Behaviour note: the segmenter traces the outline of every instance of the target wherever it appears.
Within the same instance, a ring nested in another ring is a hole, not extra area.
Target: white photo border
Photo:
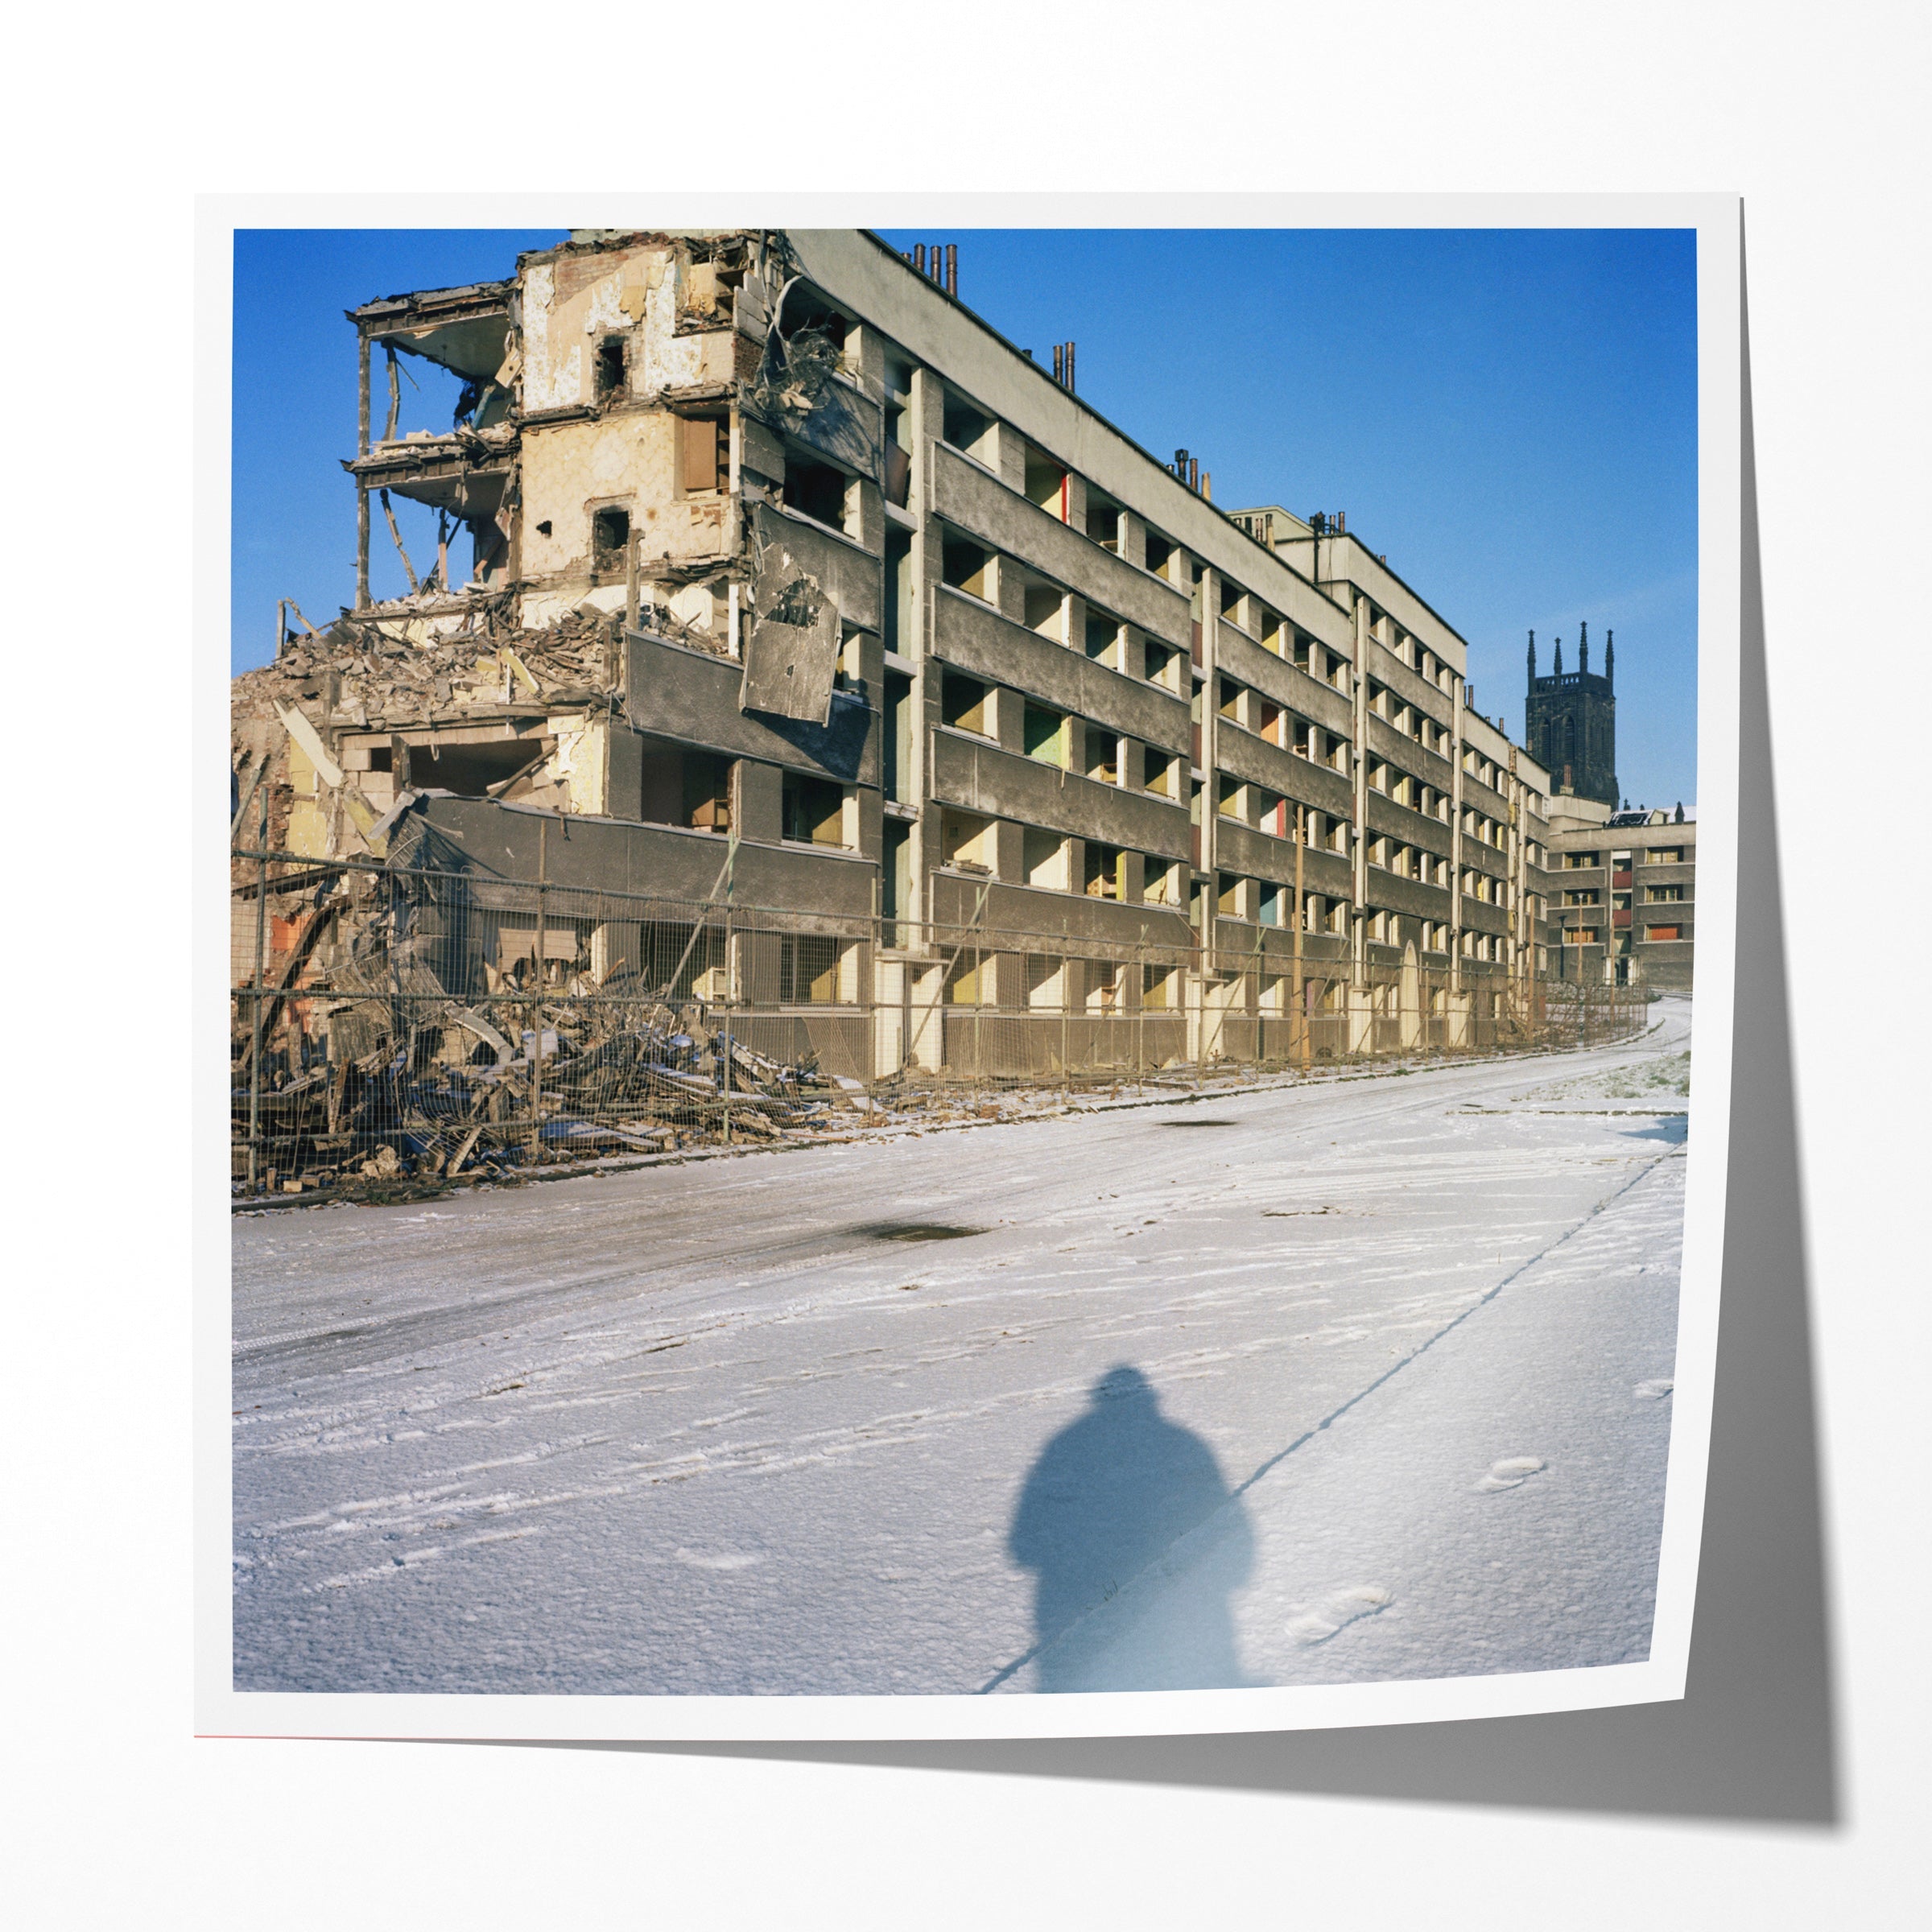
[[[813,1741],[1046,1738],[1281,1731],[1472,1719],[1672,1701],[1684,1696],[1703,1523],[1724,1253],[1736,960],[1741,591],[1741,199],[1734,194],[689,195],[585,194],[582,196],[205,195],[196,202],[192,715],[198,784],[193,821],[194,986],[193,1161],[194,1728],[200,1736],[504,1740]],[[240,1692],[233,1687],[229,1192],[224,1065],[226,995],[213,964],[227,955],[225,791],[208,780],[228,739],[233,238],[241,228],[736,225],[819,227],[1424,229],[1667,228],[1695,230],[1698,375],[1698,964],[1674,1413],[1651,1653],[1645,1662],[1568,1670],[1319,1686],[991,1698],[968,1695],[836,1696]]]

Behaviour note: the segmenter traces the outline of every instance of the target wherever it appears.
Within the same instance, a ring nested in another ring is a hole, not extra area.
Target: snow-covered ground
[[[1612,1664],[1646,1655],[1663,1505],[1680,1245],[1690,1003],[1666,1000],[1645,1039],[1579,1055],[1311,1082],[1256,1092],[594,1177],[390,1208],[340,1207],[242,1219],[234,1228],[235,1685],[243,1690],[905,1694],[1313,1682]]]

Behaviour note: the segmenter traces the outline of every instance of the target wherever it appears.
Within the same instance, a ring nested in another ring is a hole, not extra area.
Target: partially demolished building
[[[1464,641],[1337,519],[1216,509],[1188,469],[1147,454],[1072,392],[1071,348],[1051,373],[977,319],[935,274],[862,232],[577,233],[497,283],[391,296],[353,312],[361,365],[357,604],[323,630],[291,630],[275,664],[236,681],[235,738],[241,846],[277,852],[280,878],[340,865],[363,881],[319,935],[320,903],[271,922],[237,899],[237,980],[333,989],[382,904],[357,865],[462,875],[464,909],[386,928],[387,980],[462,1003],[530,982],[593,990],[621,982],[777,1025],[766,1044],[868,1084],[907,1068],[1025,1075],[1127,1055],[1135,1063],[1324,1057],[1518,1038],[1535,1023],[1548,772],[1471,708]],[[369,551],[398,496],[437,510],[442,540],[405,599],[371,601]],[[448,430],[402,429],[398,357],[440,363],[464,385]],[[324,1036],[353,989],[298,1016]]]

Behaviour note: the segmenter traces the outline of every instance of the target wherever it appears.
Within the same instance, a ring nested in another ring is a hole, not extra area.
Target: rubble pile
[[[375,995],[331,1002],[335,1038],[357,1050],[326,1057],[296,1041],[308,1064],[292,1065],[287,1049],[264,1055],[259,1083],[250,1082],[253,1021],[239,1001],[232,1083],[235,1140],[246,1139],[251,1097],[258,1111],[258,1183],[268,1193],[319,1191],[390,1196],[464,1179],[509,1179],[563,1159],[628,1153],[663,1153],[733,1139],[771,1142],[815,1138],[837,1127],[850,1084],[823,1077],[813,1060],[785,1066],[753,1051],[690,1002],[672,1003],[650,996],[577,998],[531,986],[530,997],[478,1010],[452,999],[386,1001]]]
[[[513,702],[536,684],[546,700],[566,704],[601,700],[616,683],[621,615],[580,608],[543,629],[526,630],[516,621],[510,594],[452,600],[434,592],[341,617],[325,628],[291,637],[273,663],[243,673],[233,682],[232,701],[237,749],[258,754],[274,741],[275,701],[323,706],[330,716],[358,729],[421,723],[459,708]],[[529,675],[520,682],[506,654],[514,656]]]

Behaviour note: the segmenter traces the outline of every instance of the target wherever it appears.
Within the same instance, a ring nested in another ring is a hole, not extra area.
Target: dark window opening
[[[604,337],[597,348],[595,369],[595,394],[599,399],[622,392],[625,386],[625,348],[624,338],[619,335]]]
[[[666,749],[654,749],[646,745],[642,755],[642,785],[640,816],[645,822],[721,832],[731,828],[731,760],[715,754]]]
[[[836,938],[809,935],[786,935],[781,940],[779,999],[781,1004],[833,1003],[839,998],[840,943]]]
[[[788,772],[783,778],[782,837],[787,841],[843,847],[844,791],[838,784]]]
[[[593,514],[592,530],[594,567],[601,569],[624,565],[631,529],[628,510],[612,507],[599,510]]]
[[[989,725],[988,710],[989,687],[980,681],[948,670],[943,679],[942,701],[943,721],[950,726],[988,736]]]
[[[1175,547],[1171,543],[1150,530],[1146,535],[1145,567],[1151,573],[1166,576]]]
[[[884,790],[888,799],[902,800],[911,777],[913,705],[911,679],[902,674],[887,672],[885,680],[886,728],[883,733]]]
[[[910,536],[893,531],[886,535],[885,559],[886,579],[884,642],[886,649],[903,656],[914,654],[906,648],[914,638],[912,609],[913,575]]]
[[[1025,706],[1022,726],[1024,750],[1028,757],[1057,765],[1064,764],[1065,717],[1060,712],[1028,702]]]
[[[847,479],[844,473],[831,466],[797,456],[787,452],[782,494],[785,505],[819,522],[842,530],[844,518]]]
[[[1087,896],[1113,899],[1122,897],[1121,886],[1124,857],[1120,848],[1092,841],[1085,844],[1084,859],[1084,889]]]
[[[886,411],[886,439],[884,452],[883,489],[888,501],[902,508],[909,504],[911,466],[911,427],[909,411],[896,407]]]
[[[539,761],[555,741],[514,738],[477,743],[413,745],[409,749],[409,780],[419,788],[445,790],[464,797],[482,797],[521,777],[534,776]],[[394,761],[390,747],[371,749],[371,769],[390,769]]]
[[[942,572],[944,583],[985,601],[990,601],[990,553],[980,546],[964,540],[948,537],[943,545]]]
[[[975,453],[990,432],[992,420],[960,398],[948,392],[944,402],[942,431],[943,440],[953,448]]]
[[[888,820],[885,827],[885,861],[881,869],[881,910],[887,922],[894,922],[907,914],[911,903],[911,828],[902,823]],[[888,946],[899,943],[896,924],[889,923],[882,936]]]

